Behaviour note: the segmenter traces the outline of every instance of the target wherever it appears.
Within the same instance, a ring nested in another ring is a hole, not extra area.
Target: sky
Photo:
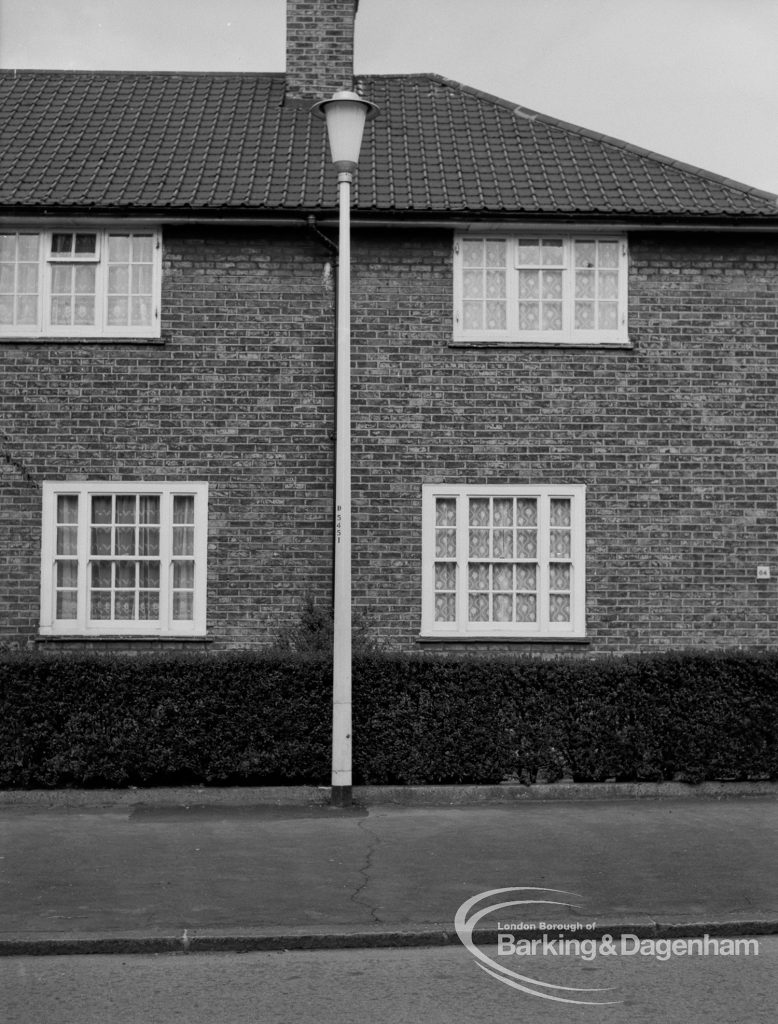
[[[355,72],[365,74],[434,72],[518,104],[778,194],[778,3],[774,0],[361,0],[356,25]],[[0,68],[283,71],[285,0],[0,0]]]

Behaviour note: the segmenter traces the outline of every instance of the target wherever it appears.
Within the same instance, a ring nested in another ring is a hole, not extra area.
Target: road
[[[569,986],[610,989],[603,998],[618,1000],[615,1005],[583,1006],[547,1001],[497,982],[481,970],[464,947],[231,954],[40,957],[0,958],[0,1018],[6,1024],[165,1024],[182,1021],[192,1024],[408,1024],[485,1024],[519,1021],[523,1024],[591,1021],[601,1024],[775,1024],[778,999],[778,937],[758,937],[758,956],[675,956],[663,961],[643,955],[600,957],[498,957],[494,959],[535,978]]]

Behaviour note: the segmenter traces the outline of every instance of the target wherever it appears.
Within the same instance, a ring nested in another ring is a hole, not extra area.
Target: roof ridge
[[[586,128],[520,105],[493,94],[435,73],[413,75],[360,76],[360,77],[409,78],[428,78],[450,88],[454,88],[488,102],[495,103],[512,112],[516,116],[531,120],[538,120],[551,126],[653,160],[756,197],[774,201],[778,207],[778,194],[769,192],[692,164],[648,149],[610,135]]]

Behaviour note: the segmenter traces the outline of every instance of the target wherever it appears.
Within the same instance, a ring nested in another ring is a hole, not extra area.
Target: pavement
[[[463,902],[496,889],[525,889],[484,898],[479,905],[514,904],[484,916],[473,932],[477,941],[494,941],[499,921],[514,923],[526,938],[541,935],[554,925],[593,936],[628,932],[642,936],[751,935],[778,933],[778,785],[628,786],[440,787],[356,790],[353,808],[330,808],[327,789],[0,792],[0,955],[285,949],[433,945],[457,942],[454,918]]]

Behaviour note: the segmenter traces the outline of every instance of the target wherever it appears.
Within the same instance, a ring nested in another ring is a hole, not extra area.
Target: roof
[[[0,71],[0,209],[193,213],[302,213],[336,207],[336,177],[327,153],[324,124],[310,114],[307,104],[284,103],[284,76],[274,74],[33,71]],[[518,215],[677,218],[764,218],[778,215],[775,196],[524,108],[435,75],[363,76],[356,82],[357,91],[381,107],[381,114],[366,127],[355,194],[356,209],[368,215],[503,218]]]

